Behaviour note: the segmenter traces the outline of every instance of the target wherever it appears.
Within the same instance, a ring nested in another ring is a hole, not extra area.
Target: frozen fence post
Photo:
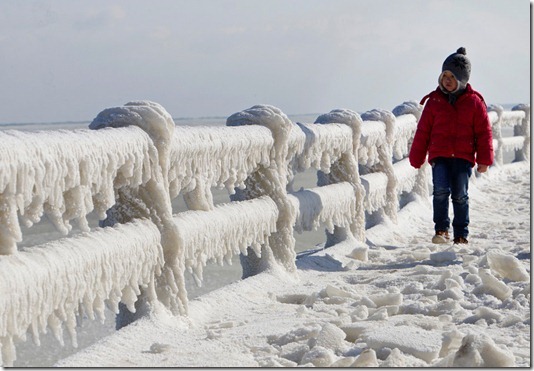
[[[295,258],[295,240],[293,234],[293,225],[295,218],[295,210],[287,196],[288,172],[288,145],[289,135],[294,125],[282,111],[275,107],[267,105],[257,105],[245,110],[234,114],[227,118],[226,126],[258,125],[266,127],[272,132],[274,143],[271,154],[271,160],[268,167],[261,167],[245,180],[246,189],[236,189],[236,193],[230,197],[233,201],[251,199],[266,195],[270,196],[276,204],[279,210],[279,216],[276,224],[277,230],[269,236],[268,243],[261,246],[261,251],[254,251],[249,246],[247,256],[241,255],[241,262],[243,269],[243,278],[257,274],[279,264],[287,271],[292,272],[296,271]]]
[[[183,256],[184,255],[182,239],[173,220],[168,180],[170,144],[175,126],[171,116],[161,105],[148,101],[137,101],[128,103],[121,107],[109,108],[98,114],[89,127],[93,129],[99,129],[111,127],[137,126],[147,133],[153,142],[152,152],[156,154],[160,166],[153,166],[154,171],[151,177],[142,185],[138,187],[121,187],[117,190],[118,196],[116,204],[107,212],[108,218],[101,223],[104,226],[127,222],[137,218],[149,218],[155,223],[161,234],[165,262],[162,275],[158,277],[156,290],[158,299],[164,303],[174,314],[187,314],[187,295],[185,287],[184,274],[185,268]],[[148,299],[154,301],[156,293],[152,293]],[[123,324],[128,324],[134,317],[126,320]],[[125,319],[119,316],[118,320]]]
[[[386,143],[378,148],[379,163],[376,166],[377,170],[386,174],[387,178],[387,183],[386,204],[384,208],[385,213],[393,222],[397,223],[398,194],[396,189],[397,183],[392,163],[393,157],[393,148],[395,132],[395,116],[389,111],[375,109],[370,111],[366,112],[361,115],[362,120],[367,121],[380,121],[384,123],[386,128]]]
[[[502,129],[501,120],[502,122],[503,107],[499,105],[491,105],[487,107],[488,113],[493,112],[497,115],[497,119],[492,125],[492,132],[493,138],[497,143],[495,150],[495,164],[499,166],[503,166],[503,148]]]
[[[347,239],[350,235],[360,241],[365,241],[365,214],[363,202],[365,192],[361,182],[357,157],[360,144],[361,127],[362,121],[360,117],[356,112],[346,109],[336,109],[326,114],[320,115],[315,121],[316,124],[340,123],[349,126],[352,130],[352,152],[344,153],[340,159],[333,164],[329,174],[318,170],[318,185],[322,186],[346,181],[350,183],[354,190],[356,198],[356,213],[357,217],[351,224],[349,231],[342,227],[335,226],[334,231],[332,234],[327,231],[327,240],[324,247],[328,247]]]
[[[530,105],[526,104],[520,104],[513,107],[511,111],[522,111],[526,114],[522,121],[521,125],[514,126],[514,136],[524,136],[524,144],[521,150],[516,151],[515,161],[530,161]]]
[[[9,255],[17,252],[17,242],[22,241],[22,233],[19,224],[16,223],[17,219],[16,207],[14,198],[4,197],[4,195],[0,194],[0,210],[9,210],[9,213],[0,213],[0,255]]]
[[[429,189],[428,168],[428,164],[426,161],[417,171],[417,175],[415,179],[415,184],[413,188],[413,192],[418,195],[425,199],[429,197]],[[413,115],[418,123],[422,114],[423,109],[422,105],[415,101],[409,101],[401,104],[394,108],[392,112],[396,117],[409,114]],[[409,154],[410,149],[415,134],[415,130],[414,133],[410,134],[409,140],[407,144],[407,153]]]

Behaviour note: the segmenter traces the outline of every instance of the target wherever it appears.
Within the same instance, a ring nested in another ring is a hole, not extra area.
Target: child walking
[[[481,94],[475,91],[468,82],[471,70],[471,63],[467,57],[465,48],[462,47],[445,59],[438,81],[439,85],[436,90],[424,97],[421,102],[422,105],[426,103],[416,131],[409,155],[410,164],[416,168],[421,168],[428,154],[428,161],[432,167],[433,189],[433,220],[435,224],[435,233],[432,243],[446,243],[450,241],[449,232],[450,225],[449,210],[449,198],[452,199],[454,218],[452,224],[455,244],[467,244],[469,219],[468,184],[474,166],[478,163],[477,172],[484,173],[493,162],[494,158],[491,124],[488,117],[486,104]]]

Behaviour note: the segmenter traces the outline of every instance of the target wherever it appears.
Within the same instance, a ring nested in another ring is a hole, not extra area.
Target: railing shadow
[[[322,251],[328,251],[329,248],[316,248],[318,249],[309,250],[302,252],[297,255],[296,265],[298,269],[305,270],[312,270],[324,272],[339,272],[349,270],[338,260],[329,255],[317,256],[313,255]],[[444,267],[462,264],[462,260],[458,259],[440,262],[437,262],[430,259],[426,259],[421,261],[416,261],[393,263],[360,265],[355,271],[369,271],[374,270],[378,271],[385,270],[395,270],[410,269],[419,266],[423,266]],[[530,253],[523,253],[520,258],[518,254],[518,259],[530,259]],[[397,246],[393,246],[392,249],[401,248]]]

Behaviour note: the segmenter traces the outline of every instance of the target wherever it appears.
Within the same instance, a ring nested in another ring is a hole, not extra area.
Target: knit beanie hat
[[[466,86],[470,76],[471,70],[471,64],[469,60],[466,56],[466,50],[464,47],[460,47],[456,52],[448,56],[445,60],[442,67],[442,73],[439,78],[439,82],[441,87],[441,79],[444,71],[449,71],[453,73],[457,80],[459,85],[458,90],[463,90]]]

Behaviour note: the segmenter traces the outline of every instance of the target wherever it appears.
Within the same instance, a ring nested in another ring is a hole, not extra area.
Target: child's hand
[[[487,165],[481,165],[479,164],[477,168],[477,170],[479,173],[483,173],[487,171],[488,167]]]

